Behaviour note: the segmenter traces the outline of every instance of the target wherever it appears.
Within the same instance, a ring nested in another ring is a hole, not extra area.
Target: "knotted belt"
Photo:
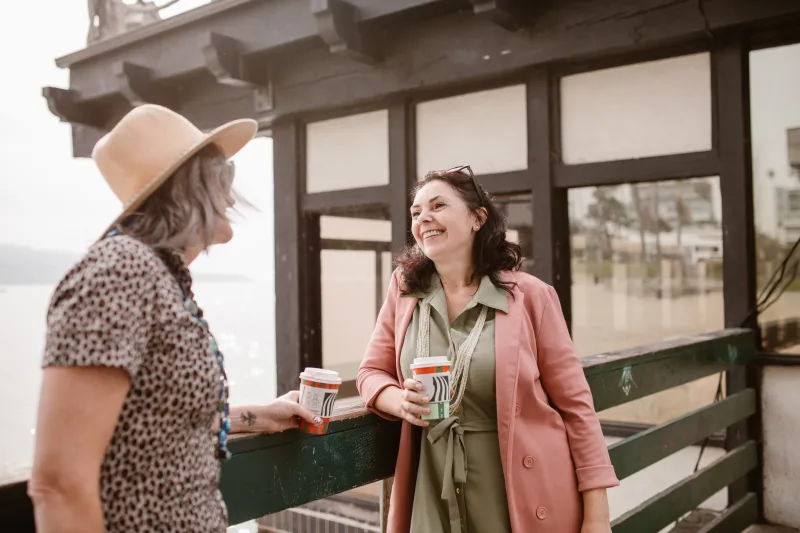
[[[441,498],[447,502],[451,533],[462,533],[462,527],[457,498],[455,483],[465,483],[467,476],[467,468],[466,449],[464,441],[464,433],[497,432],[496,422],[492,420],[478,420],[467,422],[462,424],[457,416],[452,416],[443,420],[428,432],[428,439],[433,445],[447,434],[447,444],[445,465],[442,483],[442,491]]]

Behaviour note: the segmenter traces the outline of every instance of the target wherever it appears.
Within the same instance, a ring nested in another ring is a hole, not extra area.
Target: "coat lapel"
[[[498,433],[502,465],[505,475],[507,488],[510,486],[510,478],[512,471],[508,466],[508,461],[511,454],[511,447],[515,418],[515,406],[519,361],[520,333],[522,318],[524,311],[524,293],[514,287],[512,296],[508,295],[508,313],[497,312],[495,320],[496,393]]]

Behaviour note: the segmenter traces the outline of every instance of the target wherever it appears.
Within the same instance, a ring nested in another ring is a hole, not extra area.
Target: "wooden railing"
[[[295,433],[240,438],[232,442],[233,458],[223,467],[222,490],[229,509],[231,523],[237,523],[308,502],[392,476],[398,446],[399,424],[387,421],[365,411],[357,399],[338,402],[336,417],[326,436],[308,437]],[[599,411],[751,362],[755,354],[754,335],[749,330],[732,329],[719,332],[590,357],[584,360],[585,374],[593,392],[595,407]],[[623,479],[676,452],[755,414],[757,410],[755,390],[747,389],[677,419],[653,428],[612,445],[610,452],[618,476]],[[657,495],[615,520],[613,527],[615,533],[659,531],[757,466],[756,442],[748,441],[708,466]],[[732,523],[743,528],[756,520],[755,496],[750,494],[743,500],[735,503],[704,532],[729,531]]]
[[[223,467],[221,487],[229,512],[230,523],[235,524],[300,505],[392,476],[398,447],[400,425],[365,411],[358,398],[337,402],[335,418],[326,435],[310,437],[293,431],[272,435],[249,436],[232,439],[230,446],[233,456]],[[596,409],[600,411],[751,362],[755,355],[755,336],[750,330],[731,329],[723,331],[584,358],[585,373],[593,393]],[[724,399],[616,443],[608,448],[618,476],[623,479],[674,453],[757,413],[756,390],[746,389],[730,394]],[[656,532],[669,525],[713,495],[749,473],[758,465],[757,444],[750,440],[616,519],[613,524],[614,533],[641,533]],[[703,533],[738,531],[755,522],[757,515],[757,495],[750,493],[730,506],[713,522],[702,529]]]

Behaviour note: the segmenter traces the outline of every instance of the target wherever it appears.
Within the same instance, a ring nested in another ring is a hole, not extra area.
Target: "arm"
[[[298,419],[301,418],[314,425],[322,424],[322,419],[299,405],[299,391],[292,391],[265,405],[230,407],[231,433],[274,433],[298,427]],[[219,426],[217,421],[215,431]]]
[[[399,396],[402,392],[396,369],[395,336],[395,313],[399,291],[399,274],[397,270],[393,273],[390,283],[387,296],[382,306],[377,319],[376,325],[359,369],[357,380],[357,388],[368,409],[385,418],[396,420],[398,417],[392,406],[399,405]],[[386,396],[377,401],[379,396],[387,389],[395,389],[391,391],[387,391]],[[393,394],[398,398],[392,398]]]
[[[534,306],[534,317],[538,311],[538,327],[536,331],[537,357],[543,388],[554,406],[560,412],[565,424],[572,456],[575,464],[579,491],[583,492],[595,489],[605,489],[619,484],[612,465],[593,402],[592,395],[581,362],[574,349],[556,291],[547,285],[540,294],[534,295],[529,304]]]
[[[123,239],[98,243],[87,256],[67,274],[54,291],[47,317],[47,331],[43,362],[44,371],[38,411],[33,471],[29,485],[29,493],[34,503],[38,531],[42,533],[102,533],[104,529],[100,495],[100,470],[106,450],[111,440],[132,381],[143,361],[152,335],[152,297],[155,278],[149,268],[128,268],[132,255],[144,262],[157,260],[140,254],[142,245]],[[119,291],[108,291],[111,286],[119,287]]]
[[[130,382],[126,372],[118,368],[88,367],[83,368],[57,367],[44,369],[37,421],[34,462],[28,492],[34,504],[36,525],[38,533],[103,533],[104,525],[100,497],[100,469],[106,449],[112,437]]]

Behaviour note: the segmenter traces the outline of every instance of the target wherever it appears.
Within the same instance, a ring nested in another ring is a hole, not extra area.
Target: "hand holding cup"
[[[429,423],[421,418],[422,415],[426,415],[430,413],[430,409],[425,405],[431,400],[425,394],[423,383],[411,378],[404,380],[399,411],[401,418],[417,426],[426,427]]]

